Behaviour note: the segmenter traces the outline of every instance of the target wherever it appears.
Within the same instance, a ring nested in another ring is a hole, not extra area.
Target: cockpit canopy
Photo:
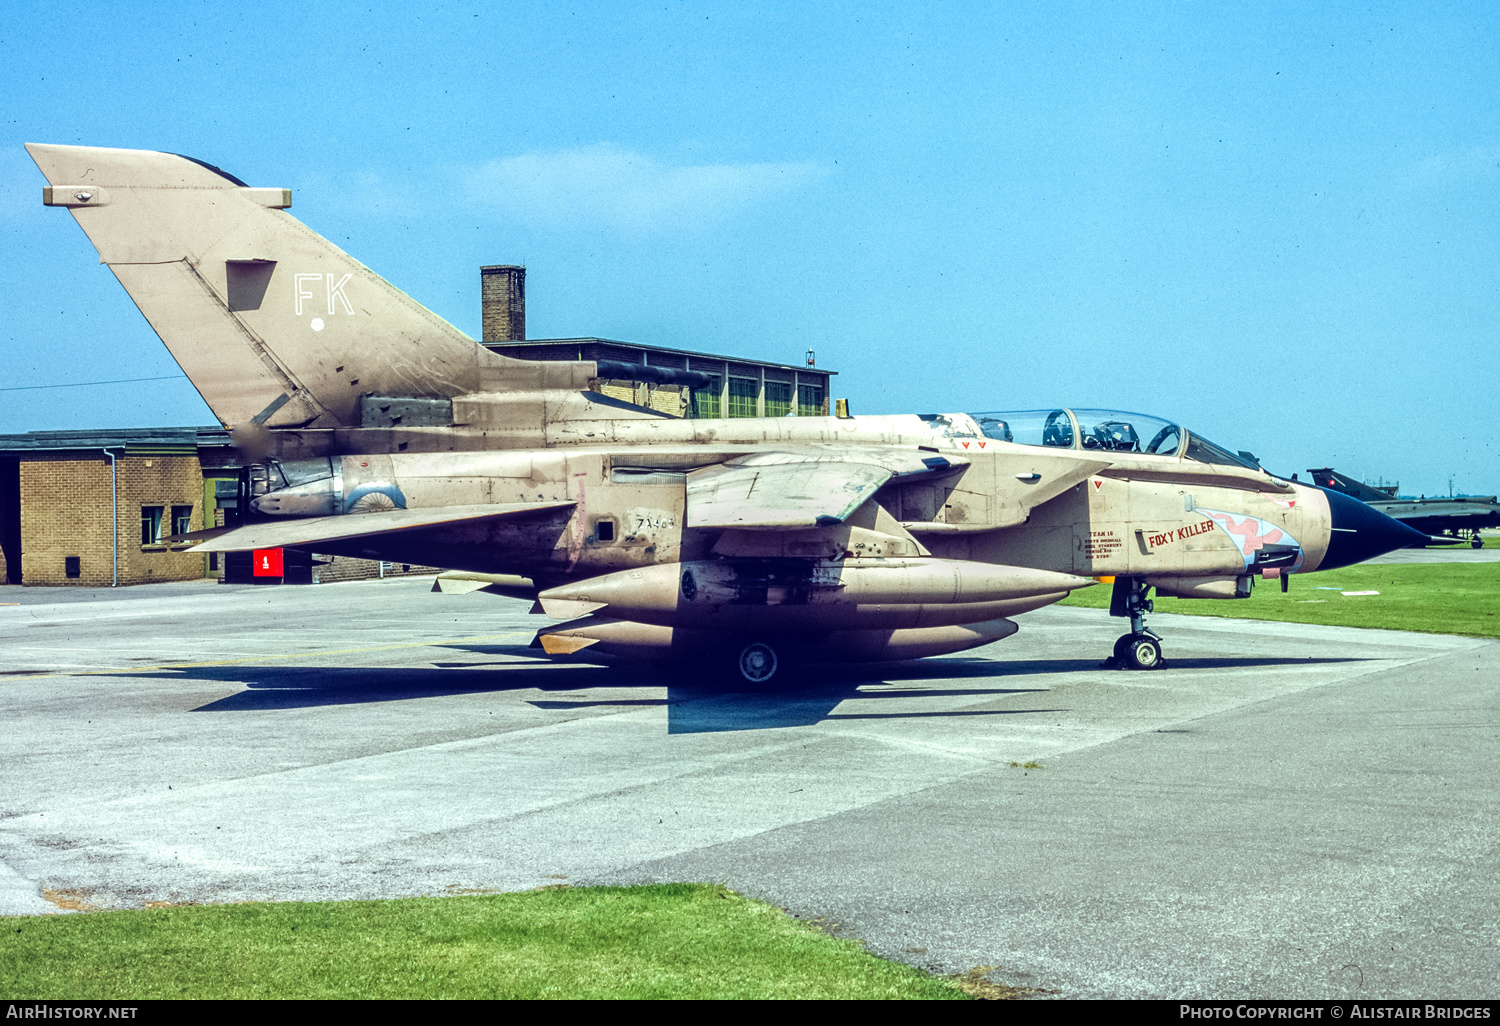
[[[1001,441],[1027,445],[1106,452],[1135,453],[1184,458],[1205,463],[1260,469],[1257,462],[1247,454],[1238,455],[1168,421],[1148,415],[1108,410],[1055,409],[1027,411],[971,414],[985,436]]]

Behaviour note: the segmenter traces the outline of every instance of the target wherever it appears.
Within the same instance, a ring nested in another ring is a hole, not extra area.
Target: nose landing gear
[[[1143,670],[1160,669],[1166,666],[1162,653],[1160,637],[1144,625],[1144,614],[1153,611],[1153,603],[1146,597],[1150,586],[1130,577],[1116,577],[1110,611],[1111,616],[1130,617],[1131,633],[1121,636],[1115,643],[1112,656],[1101,665],[1105,668]]]

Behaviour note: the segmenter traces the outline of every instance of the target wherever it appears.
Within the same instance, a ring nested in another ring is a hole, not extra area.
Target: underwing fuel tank
[[[778,638],[778,646],[803,661],[887,661],[922,658],[964,651],[1004,639],[1017,631],[1017,623],[1001,618],[969,624],[926,628],[841,630],[812,636]],[[725,645],[723,632],[643,623],[592,615],[540,630],[533,644],[551,656],[602,654],[637,659],[664,660],[702,659],[720,653]]]
[[[707,560],[630,569],[546,590],[537,597],[547,615],[561,619],[598,613],[640,623],[714,630],[777,630],[809,631],[920,628],[968,624],[1012,616],[1059,600],[1071,591],[1094,584],[1094,579],[1039,569],[933,558],[826,561],[796,560]]]

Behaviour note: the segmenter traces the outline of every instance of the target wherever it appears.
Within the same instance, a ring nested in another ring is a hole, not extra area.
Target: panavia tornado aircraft
[[[1500,503],[1495,495],[1405,498],[1398,496],[1398,486],[1380,487],[1366,484],[1336,471],[1329,467],[1308,469],[1313,482],[1322,487],[1348,495],[1395,519],[1428,535],[1432,544],[1453,544],[1466,537],[1472,549],[1483,548],[1481,529],[1500,526]]]
[[[730,419],[678,419],[602,395],[598,381],[644,373],[588,362],[521,361],[489,352],[288,215],[289,190],[252,187],[204,162],[168,153],[34,144],[27,148],[48,181],[43,203],[67,208],[240,448],[262,461],[254,507],[264,518],[198,545],[203,552],[288,547],[495,575],[495,590],[531,596],[554,623],[538,631],[537,644],[549,656],[600,653],[665,660],[722,660],[753,684],[768,682],[788,660],[896,660],[955,652],[1001,640],[1018,630],[1011,618],[1112,578],[1111,614],[1130,619],[1110,662],[1142,670],[1163,665],[1159,637],[1145,626],[1150,593],[1223,600],[1248,597],[1254,580],[1341,567],[1427,538],[1341,493],[1288,482],[1173,422],[1136,414],[1063,408],[1015,413]]]

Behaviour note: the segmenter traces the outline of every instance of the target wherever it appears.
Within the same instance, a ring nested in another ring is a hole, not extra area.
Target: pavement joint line
[[[476,747],[503,738],[507,739],[527,734],[557,730],[603,717],[650,715],[652,708],[631,707],[587,716],[571,716],[553,722],[530,724],[516,728],[472,737],[451,739],[291,766],[253,773],[244,776],[219,778],[185,786],[183,792],[218,787],[224,784],[315,772],[422,751],[449,751]],[[690,766],[663,779],[673,779],[760,757],[768,750],[773,753],[802,743],[799,739],[793,738],[767,747],[761,746],[703,766]],[[90,807],[136,805],[159,796],[159,792],[147,792],[140,794],[123,795],[102,800],[90,799]],[[475,822],[503,822],[574,802],[579,798],[570,797],[556,800],[534,808],[483,819]],[[649,786],[654,781],[643,781],[636,784],[584,794],[583,800],[619,793],[623,794]],[[81,807],[59,806],[52,811],[78,815],[83,811]],[[13,818],[30,818],[41,813],[22,813]],[[0,835],[7,833],[7,828],[0,825]]]
[[[961,750],[915,739],[890,737],[876,733],[855,730],[845,731],[835,731],[824,728],[819,731],[826,737],[852,737],[885,746],[919,751],[973,764],[977,770],[989,766],[1008,766],[1009,760]]]
[[[191,611],[184,609],[172,610],[100,614],[94,616],[57,618],[49,619],[32,618],[28,621],[21,621],[21,626],[38,626],[65,623],[86,622],[107,619],[153,617],[175,615],[190,615]]]
[[[671,782],[715,772],[725,767],[754,762],[806,743],[802,738],[794,737],[719,756],[691,756],[686,764],[663,776],[647,778],[621,785],[589,788],[579,793],[543,800],[536,804],[498,814],[483,815],[457,827],[451,825],[407,835],[408,842],[473,828],[477,825],[514,822],[585,802],[627,796]],[[222,778],[184,786],[181,793],[191,796],[194,792],[220,788],[227,784],[297,774],[306,774],[425,751],[448,751],[477,747],[500,738],[559,730],[591,717],[572,717],[556,722],[529,725],[513,731],[440,741],[250,774],[242,777]],[[99,800],[93,798],[85,805],[59,805],[47,810],[57,817],[82,816],[91,808],[138,806],[162,798],[159,790]],[[606,716],[639,715],[652,710],[633,708]],[[14,820],[29,820],[42,817],[43,813],[30,812],[8,818]],[[795,821],[808,822],[837,813],[826,813]],[[0,827],[0,837],[13,832],[9,825]],[[982,770],[982,765],[960,774]],[[355,850],[369,850],[369,845]]]
[[[866,811],[894,802],[902,801],[970,779],[1008,768],[1003,760],[986,760],[982,764],[972,766],[948,779],[938,779],[914,788],[884,795],[866,803],[856,803],[843,810],[770,825],[748,836],[761,836],[839,816],[856,809]],[[1154,731],[1243,711],[1287,697],[1283,695],[1275,695],[1219,709],[1208,710],[1199,715],[1159,724],[1139,726],[1112,737],[1087,739],[1083,744],[1065,747],[1048,755],[1048,759],[1060,759]],[[1412,657],[1402,661],[1388,659],[1379,661],[1397,664],[1370,668],[1349,677],[1323,683],[1304,690],[1318,690],[1345,685],[1371,674],[1390,671],[1456,653],[1446,652]],[[618,867],[601,879],[613,881],[626,877],[664,859],[658,856]],[[736,843],[740,838],[721,838],[696,847],[686,848],[666,858],[679,858]],[[1193,782],[1184,782],[1180,788],[1185,792],[1201,793],[1201,786]],[[1138,785],[1151,782],[1134,780],[1113,775],[1110,779]],[[868,736],[861,733],[852,735],[870,741]],[[579,881],[586,884],[590,878],[585,875]],[[821,730],[824,735],[832,735],[831,731]],[[1449,868],[1448,875],[1452,876],[1455,870]]]
[[[392,645],[254,656],[209,661],[169,663],[147,666],[121,667],[72,671],[52,671],[28,675],[7,676],[8,681],[32,680],[63,676],[114,675],[149,672],[172,669],[187,669],[335,655],[354,654],[415,648],[444,646],[506,639],[526,636],[527,632],[510,632],[501,634]]]
[[[1271,695],[1263,698],[1203,712],[1199,715],[1161,723],[1147,722],[1133,727],[1114,737],[1085,739],[1084,743],[1061,748],[1048,758],[1063,756],[1116,742],[1123,739],[1195,722],[1234,710],[1252,709],[1256,706],[1277,700],[1285,695]],[[1390,656],[1369,661],[1382,665],[1361,667],[1350,676],[1324,682],[1303,690],[1314,690],[1346,684],[1372,674],[1402,668],[1453,654],[1452,652],[1438,652],[1402,657]],[[982,772],[991,767],[1007,768],[1005,760],[993,760],[977,754],[972,758],[980,763],[964,776]],[[898,740],[884,738],[877,735],[857,732],[851,735],[890,744]],[[1133,687],[1159,687],[1123,681],[1109,680],[1111,684]],[[908,739],[899,741],[898,746],[920,747],[924,743]],[[829,735],[833,734],[820,723],[821,733]],[[830,717],[824,719],[851,719],[855,717]]]

